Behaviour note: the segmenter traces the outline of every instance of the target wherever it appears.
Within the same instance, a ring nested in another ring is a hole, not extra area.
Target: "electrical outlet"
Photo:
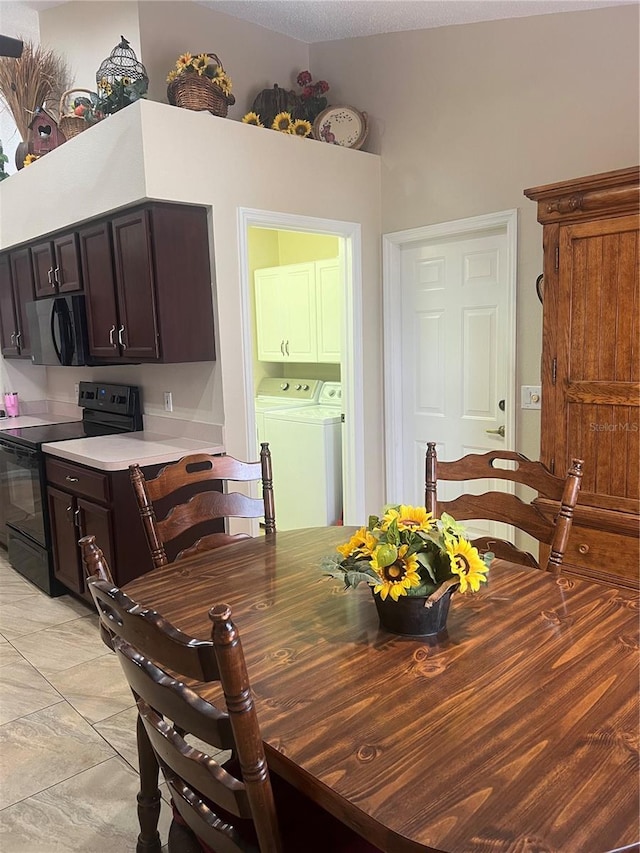
[[[76,402],[79,402],[78,397],[79,399],[79,384],[75,382],[74,387],[74,395]]]
[[[173,410],[172,396],[172,392],[168,391],[164,393],[164,410],[168,412],[172,412]]]
[[[541,409],[541,386],[521,386],[521,409]]]

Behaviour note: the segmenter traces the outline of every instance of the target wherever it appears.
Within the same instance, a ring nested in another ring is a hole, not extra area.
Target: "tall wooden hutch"
[[[525,190],[525,195],[538,203],[538,221],[543,225],[544,289],[542,368],[541,458],[557,475],[566,472],[573,456],[584,459],[582,489],[565,558],[565,569],[576,574],[632,587],[638,586],[639,563],[640,433],[640,355],[639,234],[640,166]]]

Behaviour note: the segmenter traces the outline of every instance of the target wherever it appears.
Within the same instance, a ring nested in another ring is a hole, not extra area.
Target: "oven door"
[[[0,439],[0,503],[2,507],[0,514],[4,536],[6,540],[6,525],[10,525],[36,543],[46,548],[45,520],[43,509],[43,497],[41,484],[40,463],[40,451],[12,444],[5,439]]]

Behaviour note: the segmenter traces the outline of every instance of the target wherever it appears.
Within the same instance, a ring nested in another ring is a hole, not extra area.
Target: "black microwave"
[[[80,366],[94,363],[89,356],[85,299],[84,294],[54,296],[27,303],[26,310],[32,353],[32,362],[36,364],[49,365]]]

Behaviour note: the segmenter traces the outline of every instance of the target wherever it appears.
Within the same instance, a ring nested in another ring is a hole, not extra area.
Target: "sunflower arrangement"
[[[271,125],[271,129],[284,133],[297,136],[303,138],[309,136],[312,130],[312,126],[310,122],[304,119],[295,118],[288,112],[283,111],[276,115]],[[242,122],[260,127],[264,127],[260,115],[253,111],[243,115]]]
[[[192,74],[206,78],[219,87],[226,96],[230,95],[232,87],[232,81],[221,65],[211,56],[205,53],[194,55],[187,52],[178,57],[175,68],[169,71],[166,81],[170,84],[183,74]]]
[[[461,593],[476,592],[487,579],[486,575],[493,555],[489,553],[481,556],[468,540],[463,527],[445,512],[440,519],[435,519],[422,507],[396,505],[386,507],[382,517],[370,516],[368,525],[359,529],[349,541],[337,547],[338,556],[333,555],[323,558],[322,567],[329,576],[343,580],[346,589],[357,586],[362,582],[368,583],[383,601],[388,597],[396,601],[402,596],[438,597],[448,589],[458,587]]]

